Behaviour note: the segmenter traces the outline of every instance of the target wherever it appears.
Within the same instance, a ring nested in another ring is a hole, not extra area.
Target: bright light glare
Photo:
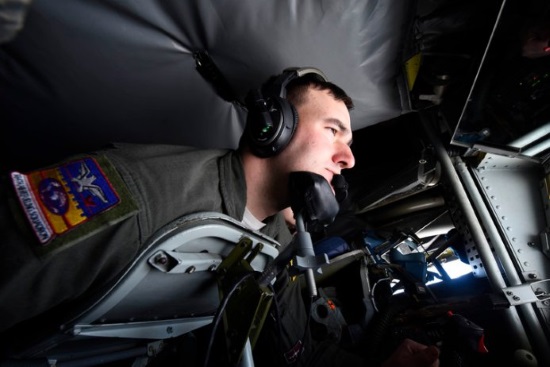
[[[454,279],[464,275],[472,272],[472,267],[469,265],[464,263],[458,259],[455,260],[441,263],[442,266],[445,270],[451,279]],[[427,285],[437,283],[443,280],[436,278],[432,281],[427,282]],[[433,266],[429,266],[428,270],[439,274],[438,270]]]
[[[461,276],[472,272],[472,268],[470,265],[466,264],[461,261],[457,259],[457,260],[452,261],[444,263],[442,263],[442,265],[445,270],[448,274],[451,279],[453,279],[457,278]]]

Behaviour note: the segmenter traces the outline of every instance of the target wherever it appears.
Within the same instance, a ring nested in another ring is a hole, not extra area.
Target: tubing
[[[442,171],[447,177],[448,181],[452,188],[469,228],[478,250],[487,274],[488,279],[493,289],[497,292],[501,292],[507,285],[501,273],[496,260],[493,255],[489,244],[486,238],[481,225],[478,220],[473,207],[448,154],[433,129],[427,116],[420,114],[420,119],[427,134],[435,149],[436,154],[442,166]],[[517,349],[521,349],[532,350],[530,342],[516,308],[512,307],[502,311],[508,325],[513,331],[513,335],[517,336]]]

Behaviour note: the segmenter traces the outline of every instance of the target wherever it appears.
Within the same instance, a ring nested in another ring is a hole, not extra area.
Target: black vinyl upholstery
[[[183,144],[204,147],[236,147],[246,119],[246,111],[239,103],[250,89],[287,67],[298,66],[313,66],[321,69],[330,80],[341,86],[353,97],[356,107],[351,113],[354,130],[395,117],[410,110],[401,91],[401,49],[411,18],[412,2],[377,0],[302,1],[210,0],[171,0],[142,2],[126,0],[89,1],[13,0],[28,4],[21,30],[0,45],[0,144],[2,151],[2,169],[28,169],[50,163],[70,153],[96,148],[112,141]],[[226,83],[235,99],[227,98],[197,70],[196,54],[206,55],[216,64],[221,76],[213,84]]]

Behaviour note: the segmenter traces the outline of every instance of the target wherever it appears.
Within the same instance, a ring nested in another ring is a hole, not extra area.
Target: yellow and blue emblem
[[[47,244],[57,237],[62,235],[100,215],[111,212],[107,221],[112,223],[133,213],[136,209],[122,181],[110,163],[104,157],[85,157],[80,159],[69,161],[58,166],[40,170],[25,174],[17,172],[11,172],[11,179],[23,210],[30,224],[40,243]],[[93,225],[84,230],[83,235],[96,230],[97,226]],[[124,200],[131,205],[123,205],[123,210],[113,210]],[[109,173],[105,172],[105,167]]]

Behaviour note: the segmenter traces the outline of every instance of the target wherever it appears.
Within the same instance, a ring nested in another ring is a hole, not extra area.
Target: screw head
[[[167,263],[168,259],[167,258],[164,254],[157,254],[154,259],[155,263],[163,265]]]

